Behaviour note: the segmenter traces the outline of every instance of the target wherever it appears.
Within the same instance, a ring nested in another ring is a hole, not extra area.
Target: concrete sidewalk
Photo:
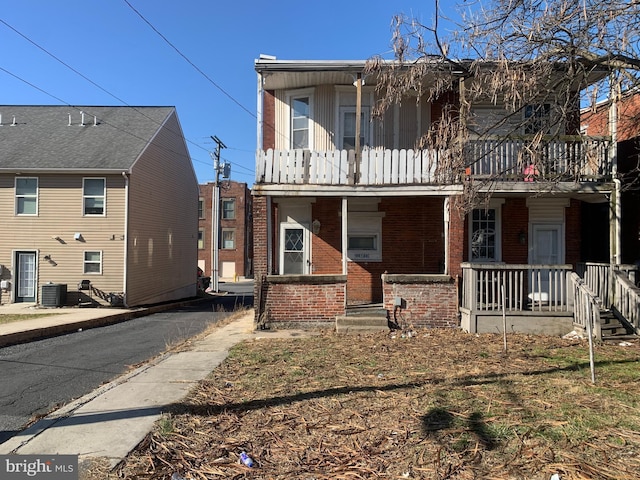
[[[144,439],[167,406],[183,400],[199,380],[203,379],[225,359],[230,348],[242,340],[299,336],[309,333],[293,330],[277,331],[255,331],[252,311],[213,330],[208,335],[193,343],[188,351],[165,354],[150,362],[54,412],[19,434],[0,445],[0,454],[63,454],[78,455],[80,464],[92,458],[107,458],[111,468],[115,466]],[[144,313],[138,310],[130,310],[114,312],[112,308],[102,310],[124,318],[115,319],[102,315],[101,309],[76,309],[72,312],[64,313],[56,309],[59,315],[38,319],[39,325],[29,334],[34,335],[38,332],[50,332],[56,328],[83,328],[83,322],[104,322],[123,321],[127,315],[142,315],[150,313],[148,308]],[[28,335],[23,326],[22,333],[19,325],[0,325],[0,338],[5,335]],[[4,306],[0,306],[0,313],[7,313]],[[94,310],[92,319],[88,311]]]

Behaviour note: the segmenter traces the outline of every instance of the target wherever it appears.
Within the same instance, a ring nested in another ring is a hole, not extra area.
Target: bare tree
[[[413,90],[433,101],[444,95],[457,94],[456,108],[445,111],[418,146],[447,149],[450,153],[439,166],[442,180],[453,176],[461,179],[500,144],[484,141],[484,150],[469,151],[469,141],[518,135],[526,139],[516,164],[506,165],[506,171],[496,171],[482,182],[467,185],[463,209],[472,208],[485,198],[496,175],[522,172],[529,163],[534,172],[544,177],[539,188],[552,188],[555,182],[581,179],[586,171],[583,164],[564,169],[556,176],[546,163],[541,146],[550,139],[579,135],[580,108],[621,92],[636,88],[640,82],[640,0],[463,0],[457,4],[462,20],[450,34],[443,34],[442,21],[452,21],[443,17],[439,0],[435,0],[436,14],[432,25],[425,25],[410,17],[396,16],[393,22],[394,62],[387,62],[376,58],[369,61],[369,69],[379,74],[381,99],[374,114],[380,114]],[[475,105],[493,105],[504,110],[490,122],[477,122]],[[563,159],[568,162],[589,160],[589,151],[582,151],[582,155]]]

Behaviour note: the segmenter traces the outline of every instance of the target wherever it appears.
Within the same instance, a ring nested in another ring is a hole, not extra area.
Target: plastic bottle
[[[243,450],[240,454],[240,461],[246,466],[251,468],[254,467],[254,462],[252,458],[244,451]]]

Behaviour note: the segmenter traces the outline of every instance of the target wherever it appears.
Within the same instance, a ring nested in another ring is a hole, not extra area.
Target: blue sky
[[[256,76],[254,62],[262,52],[281,59],[366,59],[374,55],[392,58],[390,25],[393,15],[403,13],[430,25],[433,15],[433,0],[412,3],[401,1],[376,0],[350,2],[330,0],[319,2],[282,1],[148,0],[22,0],[0,3],[0,105],[169,105],[176,106],[199,183],[215,179],[210,154],[216,147],[210,137],[215,135],[226,144],[221,159],[231,163],[231,179],[253,185],[256,142]]]

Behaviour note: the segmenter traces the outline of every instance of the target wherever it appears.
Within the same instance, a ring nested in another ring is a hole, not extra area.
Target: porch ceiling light
[[[525,232],[521,230],[519,233],[518,238],[519,242],[521,245],[525,245],[526,243],[526,234]]]

